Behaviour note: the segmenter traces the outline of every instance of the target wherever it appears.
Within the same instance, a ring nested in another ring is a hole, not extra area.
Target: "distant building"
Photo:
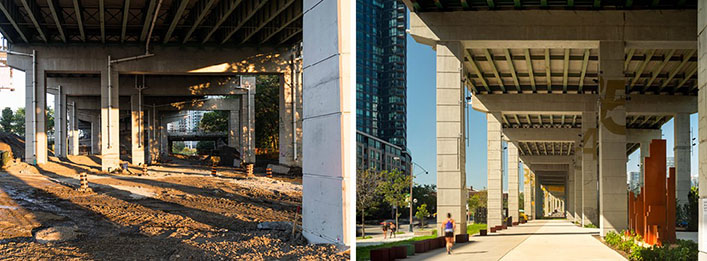
[[[356,140],[357,138],[357,169],[363,169],[386,170],[398,169],[406,173],[412,170],[412,161],[409,153],[400,147],[390,143],[381,139],[365,133],[357,131]]]
[[[358,158],[364,160],[357,163],[359,167],[374,167],[380,169],[385,169],[396,164],[390,162],[390,158],[400,158],[402,167],[411,163],[411,157],[406,147],[406,41],[407,11],[404,3],[400,0],[381,1],[377,0],[357,0],[357,20],[356,31],[357,35],[356,80],[356,119]]]
[[[629,175],[629,186],[630,190],[635,190],[639,188],[642,184],[641,179],[641,172],[630,172]]]

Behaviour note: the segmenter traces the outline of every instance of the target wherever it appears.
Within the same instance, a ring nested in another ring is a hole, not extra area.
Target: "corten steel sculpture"
[[[666,178],[666,140],[652,140],[650,147],[650,157],[646,157],[644,163],[644,181],[639,193],[636,195],[632,192],[628,193],[629,201],[629,226],[636,234],[640,235],[644,238],[644,242],[651,245],[661,245],[675,241],[675,168],[670,169],[670,177]]]

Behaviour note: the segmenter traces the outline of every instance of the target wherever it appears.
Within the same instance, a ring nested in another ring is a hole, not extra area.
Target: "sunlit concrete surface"
[[[599,229],[581,228],[565,220],[534,220],[522,225],[504,230],[499,233],[494,233],[484,237],[478,236],[472,236],[470,243],[457,245],[452,249],[453,255],[447,255],[444,249],[416,255],[408,259],[415,260],[626,260],[622,256],[599,241],[594,236],[599,234]]]

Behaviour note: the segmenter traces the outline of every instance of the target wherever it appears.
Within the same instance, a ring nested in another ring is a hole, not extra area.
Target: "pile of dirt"
[[[20,159],[24,158],[25,141],[23,137],[16,135],[12,133],[4,132],[0,131],[0,151],[12,151],[12,158],[20,158]]]

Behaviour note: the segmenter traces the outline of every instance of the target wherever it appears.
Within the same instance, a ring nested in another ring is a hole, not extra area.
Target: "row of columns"
[[[600,85],[597,104],[585,104],[586,108],[582,113],[581,133],[575,144],[573,160],[569,165],[565,186],[565,193],[562,199],[551,198],[549,202],[542,197],[526,197],[526,214],[534,214],[532,204],[540,211],[559,206],[568,218],[582,225],[599,225],[602,235],[610,231],[620,231],[627,228],[626,145],[627,144],[625,78],[623,71],[625,59],[625,43],[621,41],[600,41],[599,46]],[[445,214],[450,210],[464,205],[459,192],[465,179],[463,148],[459,147],[464,134],[463,87],[459,80],[463,78],[460,72],[464,71],[461,54],[463,47],[458,42],[438,42],[437,47],[437,144],[439,200],[440,213]],[[487,222],[489,226],[501,225],[503,214],[503,131],[501,121],[502,113],[494,111],[487,113],[487,156],[488,208]],[[685,202],[690,186],[690,135],[688,114],[676,114],[675,119],[675,158],[678,176],[677,189],[679,202]],[[512,141],[507,143],[509,168],[508,215],[517,221],[518,209],[518,150]],[[527,192],[541,193],[540,184],[531,180],[523,189]],[[646,145],[641,145],[643,152],[648,146],[650,139],[661,137],[652,135]],[[525,177],[534,177],[534,173],[527,173]]]

